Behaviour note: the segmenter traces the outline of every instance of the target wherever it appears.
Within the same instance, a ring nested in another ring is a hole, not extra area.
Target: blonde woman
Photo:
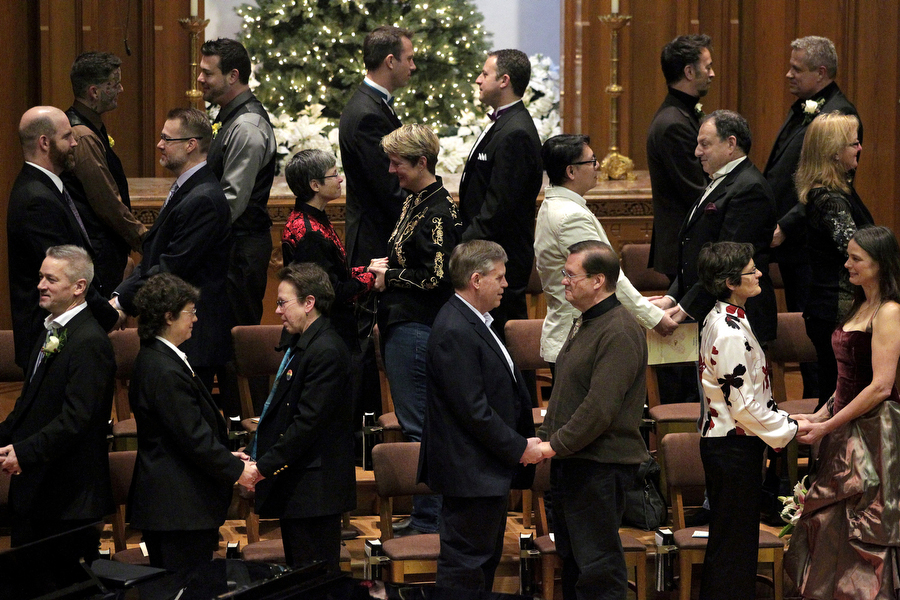
[[[802,149],[795,181],[800,201],[806,205],[808,246],[812,273],[810,292],[804,313],[807,334],[817,349],[820,396],[818,407],[823,406],[834,392],[837,378],[837,365],[831,343],[831,336],[838,323],[845,317],[853,299],[853,287],[843,266],[846,259],[848,242],[861,226],[874,224],[871,215],[852,187],[852,179],[861,149],[858,134],[859,122],[856,116],[835,112],[818,116],[808,127]]]

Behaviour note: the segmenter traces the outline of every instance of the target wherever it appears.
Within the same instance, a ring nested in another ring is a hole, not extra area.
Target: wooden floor
[[[494,587],[495,592],[518,593],[519,586],[518,565],[518,541],[520,533],[529,531],[523,527],[522,512],[510,512],[508,516],[503,559],[498,569]],[[378,518],[372,514],[351,517],[351,524],[359,530],[361,536],[345,542],[352,555],[352,572],[355,577],[363,577],[364,551],[365,540],[379,538]],[[644,542],[648,550],[648,570],[649,586],[647,597],[651,600],[677,600],[677,592],[655,592],[656,559],[654,533],[631,528],[622,528],[626,532]],[[220,530],[221,538],[220,548],[224,551],[226,542],[239,542],[242,546],[246,544],[246,534],[243,520],[228,520]],[[0,421],[4,418],[12,408],[18,393],[14,386],[0,383]],[[263,540],[281,537],[276,522],[263,521],[260,528]],[[107,525],[101,540],[103,548],[112,550],[111,526]],[[757,588],[757,598],[773,598],[772,588],[761,583]],[[692,599],[698,597],[701,572],[699,566],[695,572]],[[129,548],[139,546],[140,532],[131,531],[128,540]],[[0,530],[0,550],[8,549],[9,545],[8,531]],[[788,383],[790,392],[799,387],[799,375],[795,381],[792,374],[788,373]],[[360,498],[365,512],[373,513],[371,500]],[[562,600],[561,587],[557,581],[555,600]],[[777,535],[779,528],[761,526]],[[636,598],[634,592],[629,591],[628,599]],[[785,598],[791,598],[790,590],[785,590]]]

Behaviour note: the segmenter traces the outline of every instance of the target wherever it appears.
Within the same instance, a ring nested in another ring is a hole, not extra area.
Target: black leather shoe
[[[394,538],[413,536],[418,535],[425,533],[410,526],[400,529],[394,529]]]
[[[685,521],[685,527],[697,527],[710,524],[710,512],[708,509],[701,507],[696,512],[689,516],[686,516]]]
[[[394,532],[409,528],[411,523],[411,517],[406,517],[393,523],[392,524],[392,528]]]

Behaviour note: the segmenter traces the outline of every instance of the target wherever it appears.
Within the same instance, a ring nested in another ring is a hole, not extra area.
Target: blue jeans
[[[426,362],[427,343],[431,328],[425,324],[414,322],[402,322],[388,326],[385,336],[384,361],[396,415],[405,436],[412,441],[421,441],[424,423],[427,395]],[[422,532],[433,533],[438,532],[438,518],[441,506],[441,497],[436,495],[414,497],[412,517],[410,526]]]

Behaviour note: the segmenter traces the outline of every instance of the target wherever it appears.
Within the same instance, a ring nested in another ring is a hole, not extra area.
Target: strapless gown
[[[838,599],[897,600],[900,594],[900,451],[900,397],[895,384],[889,398],[871,411],[822,438],[803,513],[792,536],[785,562],[789,573],[799,587],[804,598],[824,600]],[[871,332],[845,331],[838,328],[831,337],[839,372],[834,405],[835,413],[847,405],[872,379],[871,350]]]

